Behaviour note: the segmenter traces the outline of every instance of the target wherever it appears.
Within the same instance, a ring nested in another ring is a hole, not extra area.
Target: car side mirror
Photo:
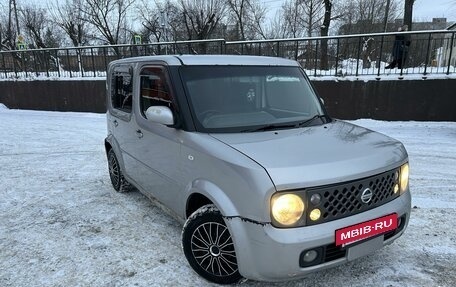
[[[165,125],[169,126],[174,124],[174,119],[172,111],[169,108],[165,106],[151,106],[146,110],[145,115],[148,121]]]

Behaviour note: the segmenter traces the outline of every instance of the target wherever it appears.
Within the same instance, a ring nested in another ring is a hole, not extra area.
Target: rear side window
[[[132,109],[132,76],[131,72],[126,72],[114,71],[111,81],[111,99],[113,108],[120,110],[124,112],[130,113]]]

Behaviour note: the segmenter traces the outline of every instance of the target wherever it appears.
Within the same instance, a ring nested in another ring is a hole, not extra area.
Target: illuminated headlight
[[[286,194],[281,194],[273,197],[271,204],[271,210],[272,216],[275,221],[281,225],[286,226],[290,226],[298,222],[301,218],[303,214],[305,208],[303,200],[299,196],[295,194],[288,193]]]
[[[400,169],[400,192],[401,194],[405,192],[408,186],[409,178],[409,164],[407,163],[403,165],[402,165]]]

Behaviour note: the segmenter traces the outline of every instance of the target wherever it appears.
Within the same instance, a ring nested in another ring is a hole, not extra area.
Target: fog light
[[[317,258],[318,254],[318,252],[314,250],[310,250],[308,251],[304,254],[303,261],[309,263],[313,261]]]
[[[321,196],[318,194],[314,194],[312,195],[310,200],[313,205],[319,205],[321,201]]]
[[[394,186],[394,193],[396,194],[399,190],[399,186],[400,185],[396,184]]]
[[[317,265],[322,263],[325,262],[323,257],[324,257],[325,248],[322,246],[318,247],[316,247],[312,249],[302,251],[300,254],[299,259],[299,267],[304,268]]]
[[[315,221],[319,219],[321,215],[321,211],[318,209],[313,209],[310,213],[310,215],[309,216],[312,221]]]

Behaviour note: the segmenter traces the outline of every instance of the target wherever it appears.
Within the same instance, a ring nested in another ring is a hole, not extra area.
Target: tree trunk
[[[329,29],[331,18],[331,11],[332,5],[331,0],[324,0],[325,9],[324,20],[323,18],[323,23],[320,29],[321,31],[321,36],[328,36]],[[322,39],[321,42],[321,51],[320,64],[320,68],[323,70],[328,70],[329,66],[328,61],[328,44],[327,39]]]
[[[408,25],[408,30],[411,31],[412,29],[412,21],[413,5],[415,1],[416,0],[405,0],[404,9],[404,25]]]
[[[387,28],[388,22],[389,12],[391,4],[391,0],[387,0],[386,3],[385,9],[385,13],[383,23],[384,32],[387,32]]]

